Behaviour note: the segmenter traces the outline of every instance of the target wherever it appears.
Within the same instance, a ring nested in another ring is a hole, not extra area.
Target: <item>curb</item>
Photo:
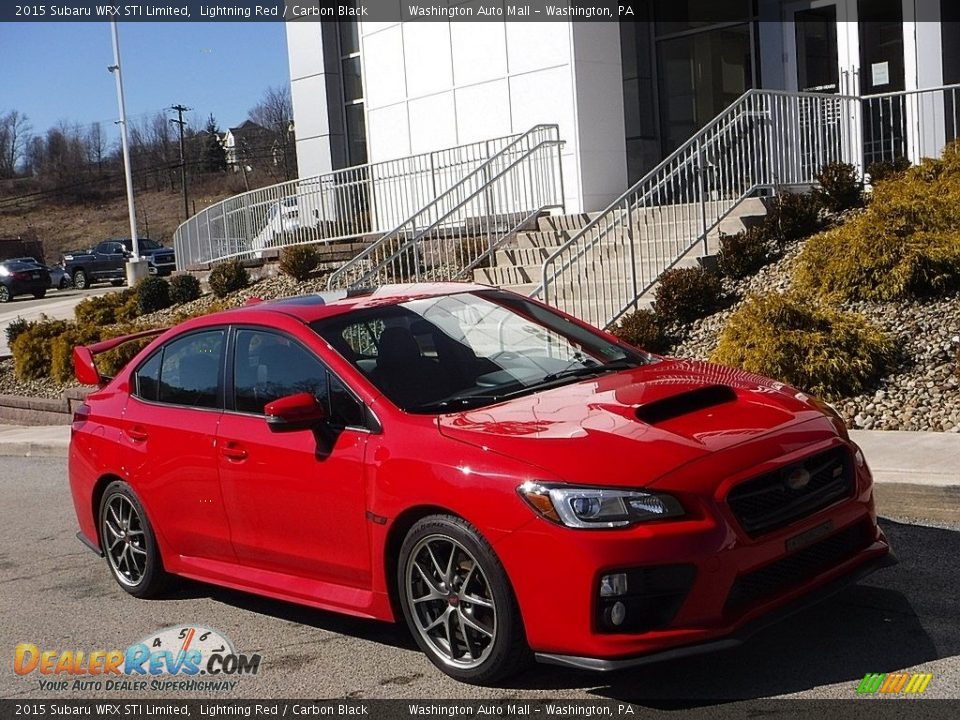
[[[68,447],[59,445],[41,443],[25,442],[12,442],[8,443],[0,443],[0,457],[21,457],[68,458]]]

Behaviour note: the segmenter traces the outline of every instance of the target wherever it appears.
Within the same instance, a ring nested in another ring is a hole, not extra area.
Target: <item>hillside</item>
[[[62,252],[68,249],[87,248],[106,238],[129,236],[126,196],[122,191],[104,191],[98,199],[77,203],[53,197],[13,201],[9,195],[0,194],[0,237],[34,236],[43,242],[46,261],[51,264],[58,262]],[[137,191],[136,197],[139,234],[167,244],[171,242],[174,232],[183,219],[182,195],[177,191],[162,190]],[[229,174],[202,178],[190,187],[191,212],[198,211],[222,199],[243,191],[242,179]]]

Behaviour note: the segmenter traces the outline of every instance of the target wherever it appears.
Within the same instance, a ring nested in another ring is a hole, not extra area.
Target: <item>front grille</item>
[[[736,486],[728,493],[727,502],[743,529],[751,536],[756,536],[785,526],[797,520],[810,515],[840,499],[853,495],[855,480],[850,454],[845,447],[837,447]],[[798,480],[807,477],[807,483],[791,487],[790,480]]]
[[[735,612],[763,600],[773,597],[812,580],[818,575],[846,561],[868,546],[873,540],[872,526],[869,520],[864,520],[809,546],[759,569],[740,576],[734,583],[726,604],[726,612]]]

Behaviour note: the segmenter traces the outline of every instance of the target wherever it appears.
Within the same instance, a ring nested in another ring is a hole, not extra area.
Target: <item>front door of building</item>
[[[863,102],[839,101],[836,108],[843,109],[832,120],[850,126],[842,134],[851,151],[843,154],[864,168],[879,160],[891,160],[907,156],[908,103],[903,96],[893,94],[905,89],[905,72],[902,0],[804,0],[784,5],[784,39],[787,90],[866,97]]]

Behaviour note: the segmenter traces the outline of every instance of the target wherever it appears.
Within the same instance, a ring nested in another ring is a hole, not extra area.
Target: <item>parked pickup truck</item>
[[[95,282],[108,281],[118,285],[126,281],[126,264],[132,255],[132,243],[130,239],[115,239],[101,242],[91,250],[79,252],[74,251],[64,254],[62,263],[67,277],[71,278],[76,288],[83,289]],[[138,241],[141,258],[147,259],[149,274],[163,276],[171,274],[175,269],[175,258],[173,249],[165,247],[153,240],[141,238]]]

